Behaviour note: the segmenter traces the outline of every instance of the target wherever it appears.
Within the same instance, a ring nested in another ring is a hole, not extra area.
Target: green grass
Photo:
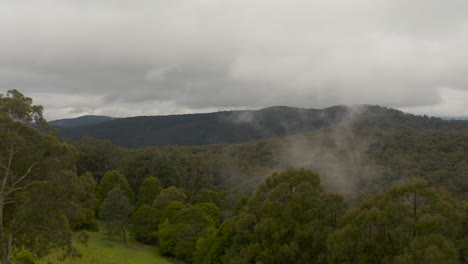
[[[131,239],[124,245],[121,239],[113,238],[107,236],[100,232],[86,232],[90,236],[86,246],[77,242],[75,244],[76,248],[83,254],[81,258],[66,259],[65,261],[59,261],[56,256],[52,255],[40,261],[41,264],[51,263],[78,264],[169,264],[173,262],[161,256],[155,246],[150,246],[139,243]]]

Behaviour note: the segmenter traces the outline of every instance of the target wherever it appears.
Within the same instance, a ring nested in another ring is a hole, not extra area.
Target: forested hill
[[[88,115],[84,115],[86,116],[82,116],[75,118],[71,118],[55,120],[49,122],[52,126],[57,127],[77,127],[81,126],[92,125],[115,119],[112,117],[106,116]]]
[[[394,109],[378,106],[361,105],[352,107],[338,106],[322,109],[308,109],[277,106],[254,111],[250,110],[240,111],[228,111],[211,113],[161,116],[144,116],[116,119],[95,124],[75,127],[61,127],[57,129],[63,137],[74,140],[78,140],[87,135],[97,138],[110,140],[115,144],[122,147],[135,148],[149,146],[180,145],[196,145],[237,143],[283,136],[312,131],[340,124],[350,124],[357,128],[417,128],[437,130],[468,129],[468,121],[452,120],[443,120],[438,118],[408,114]]]

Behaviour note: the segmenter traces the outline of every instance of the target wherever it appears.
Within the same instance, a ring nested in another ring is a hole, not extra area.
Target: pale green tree
[[[121,189],[119,185],[109,192],[104,200],[101,208],[99,214],[99,216],[104,223],[106,229],[109,235],[116,235],[122,238],[125,245],[127,238],[127,233],[129,226],[129,217],[133,209],[125,193]]]

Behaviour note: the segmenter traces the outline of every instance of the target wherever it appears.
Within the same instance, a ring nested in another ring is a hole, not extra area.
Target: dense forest
[[[18,91],[14,90],[0,96],[0,251],[2,264],[15,263],[35,263],[51,253],[59,253],[60,259],[81,257],[71,241],[74,235],[86,240],[85,231],[101,230],[125,243],[131,238],[160,249],[160,253],[178,263],[354,263],[358,264],[391,263],[467,263],[468,257],[468,121],[444,121],[440,119],[404,114],[396,110],[375,106],[360,107],[360,112],[347,107],[328,108],[323,111],[291,108],[271,108],[253,112],[229,112],[171,117],[147,117],[113,120],[76,129],[73,143],[64,138],[42,118],[42,109]],[[229,123],[219,124],[218,115],[238,115],[250,122],[243,127]],[[117,141],[97,139],[99,130]],[[133,131],[142,129],[147,131],[139,137]],[[165,125],[165,129],[155,130],[153,126]],[[298,111],[304,119],[296,120]]]

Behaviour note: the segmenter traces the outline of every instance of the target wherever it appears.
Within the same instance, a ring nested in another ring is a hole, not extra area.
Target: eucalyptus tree
[[[85,206],[90,206],[89,201],[93,196],[85,193],[93,189],[92,183],[83,178],[77,177],[75,164],[77,160],[76,150],[70,145],[59,138],[56,133],[48,128],[42,114],[43,110],[42,106],[33,105],[31,98],[26,97],[17,90],[11,90],[4,94],[0,94],[0,255],[2,264],[10,264],[14,253],[26,249],[36,257],[40,257],[49,253],[51,249],[63,248],[65,256],[74,253],[71,243],[71,231],[70,224],[80,222],[83,218],[86,211]],[[89,183],[92,188],[80,188],[81,183]]]

